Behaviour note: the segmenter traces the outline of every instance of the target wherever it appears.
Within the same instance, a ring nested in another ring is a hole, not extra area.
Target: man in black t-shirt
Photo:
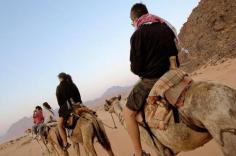
[[[135,156],[146,156],[150,155],[143,151],[141,146],[140,135],[136,118],[137,113],[142,110],[145,103],[148,95],[152,88],[156,82],[163,74],[169,70],[170,64],[169,59],[172,55],[177,57],[177,64],[179,65],[178,58],[178,51],[175,43],[176,39],[176,36],[172,26],[168,22],[157,16],[149,14],[147,9],[145,5],[141,3],[137,3],[131,8],[131,12],[130,14],[133,26],[135,26],[136,30],[133,34],[131,38],[131,48],[130,55],[131,67],[131,71],[135,74],[140,77],[140,81],[135,85],[128,98],[126,106],[124,110],[124,115],[127,127],[127,129],[135,149]]]

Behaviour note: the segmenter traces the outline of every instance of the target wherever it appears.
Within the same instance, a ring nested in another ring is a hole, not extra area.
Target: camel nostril
[[[104,106],[104,110],[107,111],[109,110],[109,107],[106,103]]]

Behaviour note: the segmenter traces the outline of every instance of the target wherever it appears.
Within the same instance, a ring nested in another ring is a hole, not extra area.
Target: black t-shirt
[[[177,63],[179,66],[178,56],[178,52],[177,48],[175,44],[175,36],[172,30],[164,23],[154,23],[150,24],[145,24],[138,28],[133,34],[131,38],[131,48],[130,55],[131,67],[131,71],[135,74],[143,78],[157,78],[161,77],[164,73],[168,71],[170,66],[169,57],[172,56],[177,56]]]
[[[66,81],[62,81],[58,86],[56,92],[57,100],[60,107],[65,104],[66,104],[68,100],[69,103],[71,98],[76,102],[80,102],[82,103],[81,97],[78,89],[74,83],[70,83]]]
[[[78,102],[82,103],[81,96],[79,91],[77,87],[74,83],[71,83],[72,87],[72,91],[73,89],[72,93],[72,97],[71,98],[75,101],[73,102]]]

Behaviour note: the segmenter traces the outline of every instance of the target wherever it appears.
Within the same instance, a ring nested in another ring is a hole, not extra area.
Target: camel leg
[[[86,145],[83,145],[86,156],[89,156],[89,149],[84,146]]]
[[[114,153],[111,147],[109,148],[111,149],[106,149],[107,152],[109,156],[114,156]],[[99,120],[99,125],[102,131],[105,132],[105,127],[104,126],[102,122],[100,121]],[[106,134],[107,133],[105,133],[105,134]]]
[[[50,155],[51,152],[47,144],[42,140],[41,141],[49,155]]]
[[[52,153],[51,151],[51,153],[54,155],[58,156],[59,155],[54,145],[55,144],[50,144],[51,148]]]
[[[82,136],[84,151],[85,149],[86,156],[90,156],[91,153],[91,156],[97,156],[95,149],[93,145],[94,131],[92,123],[88,121],[87,123],[80,127]]]
[[[79,143],[73,143],[73,147],[77,155],[78,156],[80,156],[80,147]]]
[[[56,152],[57,156],[61,156],[61,149],[59,148],[62,148],[58,145],[56,144],[55,143],[54,148]]]
[[[60,150],[61,156],[69,156],[69,155],[68,151]]]
[[[236,153],[236,91],[226,86],[218,84],[210,83],[204,83],[202,82],[197,85],[193,84],[187,93],[185,98],[185,102],[184,111],[189,113],[186,115],[194,120],[199,122],[206,128],[213,138],[220,146],[225,156],[234,156]]]
[[[141,137],[142,141],[144,142],[153,149],[154,149],[154,150],[156,154],[156,156],[160,156],[161,154],[160,150],[157,148],[155,146],[152,141],[152,139],[148,133],[144,128],[140,127],[140,133],[142,134]]]
[[[91,153],[91,156],[97,156],[97,153],[96,152],[93,144],[92,141],[90,141],[86,142],[88,141],[84,142],[84,148],[86,152],[86,154],[90,155],[88,154]]]
[[[87,156],[89,156],[90,152],[91,154],[91,156],[97,156],[97,154],[94,147],[93,142],[91,137],[87,138],[85,134],[83,137],[84,143],[83,143],[85,151]]]
[[[146,130],[142,127],[140,127],[140,132],[142,133],[141,138],[147,145],[153,148],[156,154],[156,156],[175,156],[175,154],[173,154],[173,153],[170,149],[166,147],[157,140],[154,137],[155,145],[153,142],[151,137],[147,131],[148,130]]]
[[[69,155],[68,151],[64,151],[60,145],[58,144],[56,144],[56,148],[55,148],[57,152],[58,155],[61,156],[69,156]]]
[[[53,155],[54,153],[55,152],[53,147],[51,143],[46,144],[48,145],[45,144],[46,147],[47,145],[48,155]]]
[[[67,151],[63,151],[62,154],[63,152],[63,156],[69,156],[69,152]]]
[[[224,125],[224,123],[219,124],[215,123],[209,123],[209,122],[205,125],[208,130],[214,139],[218,144],[221,148],[223,153],[224,153],[224,156],[234,156],[236,152],[236,125]]]
[[[215,109],[214,111],[209,113],[209,115],[202,116],[202,120],[204,125],[209,132],[217,143],[218,143],[222,150],[225,156],[234,156],[236,152],[236,118],[235,114],[228,113],[233,110],[230,109],[228,110],[221,109],[221,111]],[[233,112],[236,113],[236,111]]]
[[[112,150],[109,150],[107,151],[109,156],[115,156]]]
[[[36,139],[37,143],[39,144],[42,154],[42,155],[46,155],[46,150],[50,154],[50,152],[49,149],[47,147],[43,142],[42,140],[38,140],[38,139]],[[45,148],[43,148],[43,145],[44,145]],[[42,145],[42,144],[44,144]],[[41,144],[42,143],[42,144]]]

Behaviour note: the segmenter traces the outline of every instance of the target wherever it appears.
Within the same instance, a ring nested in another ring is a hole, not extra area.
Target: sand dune
[[[204,66],[200,69],[193,73],[195,80],[212,80],[221,82],[236,88],[236,81],[235,77],[236,69],[236,59],[232,59],[224,62],[215,66]],[[34,156],[44,156],[40,148],[40,147],[36,141],[32,141],[29,137],[25,136],[20,138],[1,145],[0,148],[0,156],[32,156],[32,151]],[[116,123],[117,123],[118,129],[112,129],[106,128],[107,133],[112,145],[114,151],[117,156],[128,156],[132,155],[132,147],[127,133],[119,123],[116,117],[115,119]],[[211,142],[193,151],[180,153],[179,156],[221,156],[223,155],[219,148],[217,144],[212,140]],[[99,109],[98,113],[99,117],[103,120],[103,122],[109,125],[112,125],[112,121],[108,113],[106,113]],[[106,152],[103,150],[101,146],[96,143],[95,142],[96,146],[97,152],[99,156],[107,156]],[[153,150],[148,147],[144,145],[145,150],[150,151],[154,156]],[[71,155],[76,156],[72,148],[69,151]],[[82,150],[82,156],[86,155]]]

